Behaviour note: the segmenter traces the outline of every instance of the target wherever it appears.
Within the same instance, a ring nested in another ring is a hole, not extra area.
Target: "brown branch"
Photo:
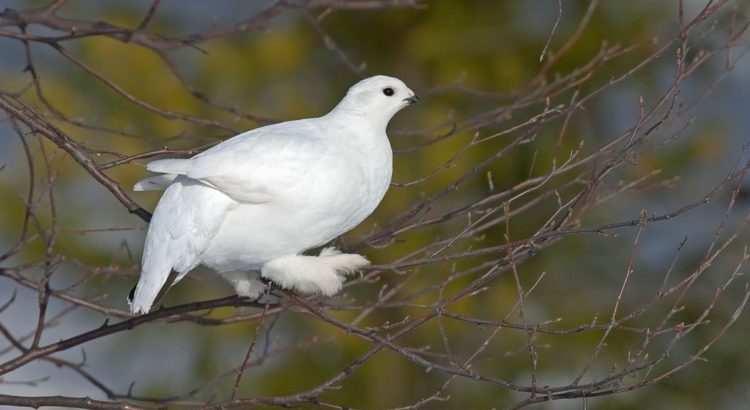
[[[30,108],[24,105],[14,98],[6,94],[0,94],[0,109],[4,110],[15,119],[27,126],[32,132],[40,134],[68,153],[96,180],[113,194],[126,208],[132,214],[136,215],[146,222],[150,222],[151,214],[133,201],[122,189],[119,184],[102,172],[88,154],[88,150],[37,114]]]
[[[39,396],[31,397],[0,394],[0,404],[10,406],[16,406],[36,408],[50,406],[76,408],[98,410],[137,410],[154,409],[154,407],[144,407],[125,402],[115,401],[106,401],[96,400],[86,397],[48,396]]]
[[[0,374],[4,374],[27,364],[39,358],[45,357],[57,352],[67,350],[93,340],[119,332],[129,330],[135,327],[161,319],[165,319],[177,315],[203,310],[229,306],[248,306],[261,307],[265,305],[253,301],[249,301],[238,296],[233,296],[200,302],[193,302],[169,308],[158,309],[148,314],[121,321],[115,324],[109,324],[108,320],[100,327],[64,340],[34,349],[27,350],[24,354],[0,365]]]

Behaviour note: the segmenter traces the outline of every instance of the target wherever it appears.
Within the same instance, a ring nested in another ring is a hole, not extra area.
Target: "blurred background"
[[[472,222],[469,215],[415,228],[363,246],[420,201],[444,191],[462,175],[507,146],[514,146],[402,226],[459,209],[548,173],[575,153],[579,159],[598,152],[639,123],[639,117],[668,96],[649,119],[649,127],[669,113],[670,121],[633,150],[639,152],[606,177],[595,205],[576,216],[586,228],[672,212],[700,201],[719,185],[711,200],[665,220],[647,223],[641,234],[633,226],[596,233],[567,234],[518,265],[525,321],[561,330],[597,323],[606,325],[618,300],[618,317],[644,310],[612,333],[600,353],[594,353],[606,329],[559,334],[539,333],[529,339],[524,331],[447,319],[422,326],[398,342],[431,359],[445,361],[447,352],[466,359],[486,340],[488,345],[472,364],[472,370],[524,385],[553,386],[569,386],[590,361],[582,385],[621,370],[673,308],[664,332],[645,349],[654,356],[670,351],[661,363],[620,380],[629,386],[679,367],[720,336],[696,362],[634,391],[534,404],[531,408],[739,408],[750,400],[747,314],[741,315],[733,327],[721,330],[743,301],[747,279],[739,277],[715,299],[716,292],[745,258],[747,238],[743,223],[750,208],[742,190],[728,213],[732,189],[742,185],[739,178],[721,186],[735,165],[745,166],[750,130],[750,58],[746,57],[749,36],[741,33],[730,48],[724,45],[750,18],[747,2],[715,2],[722,6],[685,39],[688,62],[711,56],[680,82],[680,91],[671,104],[679,42],[654,55],[677,36],[681,26],[704,9],[706,1],[599,1],[593,8],[588,1],[421,1],[415,4],[359,2],[363,7],[290,8],[259,22],[258,28],[166,50],[171,66],[145,47],[99,35],[64,41],[65,50],[136,99],[158,108],[222,125],[170,118],[132,101],[45,43],[29,42],[34,67],[50,109],[32,89],[20,98],[89,150],[101,164],[161,148],[178,151],[204,147],[265,123],[323,115],[362,77],[381,73],[399,77],[422,97],[422,103],[398,114],[388,129],[396,156],[393,186],[373,216],[339,242],[363,253],[377,265],[391,264],[438,241],[450,239]],[[111,315],[52,297],[48,317],[63,315],[44,332],[42,345],[100,326],[104,319],[121,320],[128,291],[135,284],[146,227],[62,150],[33,136],[26,137],[35,165],[38,200],[53,190],[55,210],[45,202],[36,208],[34,226],[57,232],[52,251],[38,236],[0,264],[38,280],[51,252],[61,258],[49,285],[56,290],[75,284],[71,294],[121,312]],[[117,394],[156,398],[181,396],[200,386],[193,396],[180,397],[182,404],[229,400],[236,368],[255,334],[257,319],[216,326],[156,321],[55,355],[75,363],[85,359],[85,370]],[[266,349],[243,375],[241,397],[287,395],[318,385],[368,350],[373,344],[309,316],[286,311],[265,323],[261,338]],[[397,290],[403,303],[377,309],[358,325],[379,326],[419,315],[442,295],[460,291],[487,270],[495,255],[389,270],[348,287],[331,313],[349,323],[386,286]],[[416,365],[392,351],[381,351],[321,400],[341,406],[381,408],[407,407],[436,392],[451,376]],[[531,197],[540,199],[505,225],[504,221],[448,246],[451,254],[532,236],[558,210],[558,201],[570,200],[607,161],[605,156],[583,164]],[[230,26],[267,11],[275,1],[161,1],[145,32],[166,37],[186,36]],[[15,246],[22,229],[30,176],[23,144],[5,115],[0,124],[0,253]],[[0,393],[33,396],[62,394],[107,399],[101,387],[70,369],[37,360],[1,377]],[[494,278],[483,291],[450,307],[452,313],[486,320],[519,322],[517,285],[512,273]],[[425,408],[504,408],[521,403],[530,395],[458,376],[440,394],[451,399],[426,403]],[[137,28],[153,2],[70,0],[56,12],[60,16]],[[17,297],[0,315],[1,324],[18,336],[36,329],[38,293],[8,276],[0,277],[0,302]],[[32,81],[22,41],[0,34],[0,90],[21,91]],[[162,299],[165,306],[229,295],[232,289],[206,269],[199,268]],[[146,158],[107,168],[105,172],[127,190],[146,175]],[[662,282],[677,283],[698,271],[702,272],[677,305],[672,304],[681,291],[651,304]],[[223,308],[208,313],[211,318],[231,318],[258,312],[252,308]],[[29,10],[49,2],[0,0],[0,9]],[[579,84],[557,89],[549,86],[589,67],[596,62]],[[150,192],[130,195],[141,206],[152,211],[160,193]],[[571,115],[552,116],[550,110],[590,95]],[[704,323],[677,340],[674,325],[706,319]],[[49,27],[29,24],[25,32],[43,37],[62,34]],[[532,339],[538,366],[533,372],[527,342]],[[3,362],[19,354],[2,343]],[[524,134],[530,140],[516,146],[511,142]],[[472,138],[492,137],[485,143],[472,145]],[[19,27],[4,25],[1,29],[20,34]],[[612,50],[608,58],[596,60],[603,49]],[[441,283],[456,272],[460,278]],[[541,126],[528,121],[539,115]]]

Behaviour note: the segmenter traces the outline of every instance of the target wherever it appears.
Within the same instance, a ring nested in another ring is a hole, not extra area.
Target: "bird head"
[[[399,111],[405,107],[420,101],[419,97],[400,80],[396,78],[382,75],[378,75],[362,80],[350,88],[345,96],[334,111],[342,111],[346,113],[369,118],[385,124]]]

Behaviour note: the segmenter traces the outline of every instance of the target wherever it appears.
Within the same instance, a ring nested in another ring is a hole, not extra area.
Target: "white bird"
[[[400,79],[384,76],[373,76],[354,85],[334,109],[322,117],[279,123],[244,132],[189,159],[166,159],[149,162],[147,170],[162,174],[137,182],[135,191],[166,189],[155,209],[145,241],[140,279],[129,300],[132,313],[147,313],[174,270],[174,284],[201,263],[215,270],[233,285],[238,296],[258,298],[265,288],[259,275],[279,286],[306,294],[333,295],[341,289],[345,274],[356,271],[370,262],[363,255],[342,253],[333,248],[325,248],[316,256],[303,255],[303,251],[323,245],[356,226],[375,210],[389,187],[392,173],[392,150],[386,134],[386,127],[391,118],[405,106],[418,102],[419,98]]]

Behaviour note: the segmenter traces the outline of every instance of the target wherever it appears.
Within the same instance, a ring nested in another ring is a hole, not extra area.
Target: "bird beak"
[[[414,95],[410,97],[404,99],[404,101],[407,101],[409,105],[411,105],[417,103],[421,101],[419,97],[416,95]]]

